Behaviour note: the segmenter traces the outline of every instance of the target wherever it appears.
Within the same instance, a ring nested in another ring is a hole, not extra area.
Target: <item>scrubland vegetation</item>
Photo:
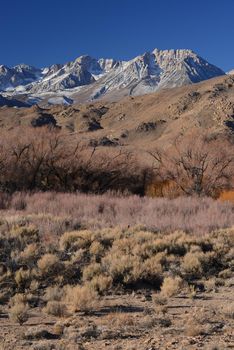
[[[143,166],[132,153],[117,150],[112,156],[89,147],[72,136],[69,143],[65,136],[54,130],[42,129],[25,131],[14,129],[0,138],[0,290],[0,321],[0,349],[11,349],[14,343],[16,349],[113,349],[213,349],[224,349],[232,344],[233,313],[234,225],[234,207],[231,201],[219,201],[218,197],[231,199],[226,192],[232,188],[232,178],[233,164],[231,143],[223,140],[201,138],[191,142],[184,140],[175,142],[174,151],[169,154],[159,150],[150,151],[151,166]]]
[[[165,345],[165,341],[169,342],[170,334],[176,326],[179,329],[174,337],[178,343],[185,335],[189,346],[191,337],[198,337],[194,344],[201,342],[200,335],[204,344],[223,334],[224,329],[228,339],[233,323],[233,300],[230,294],[232,283],[234,249],[233,251],[234,233],[232,227],[234,220],[234,209],[232,204],[205,198],[152,199],[143,197],[107,194],[98,196],[81,194],[52,193],[20,193],[1,195],[0,245],[1,265],[0,263],[1,311],[5,327],[9,327],[7,319],[15,325],[17,331],[11,336],[20,348],[45,349],[77,349],[87,348],[102,349],[106,341],[110,349],[115,349],[118,343],[121,349],[133,349],[140,342],[140,349],[149,349],[143,343],[150,335],[156,344]],[[226,292],[229,299],[228,305],[224,302],[217,307],[210,301],[205,301],[207,296],[222,290]],[[181,302],[185,303],[186,314],[180,307]],[[7,343],[3,342],[3,349],[7,349]],[[186,323],[181,326],[181,316]]]
[[[118,226],[122,228],[131,227],[140,225],[146,229],[155,232],[159,231],[164,232],[171,232],[177,230],[182,230],[188,233],[207,233],[220,228],[232,227],[234,220],[234,212],[233,205],[229,202],[216,201],[210,198],[181,197],[170,200],[165,198],[152,198],[108,193],[101,195],[94,195],[51,192],[41,193],[29,193],[19,192],[11,195],[2,193],[0,196],[0,206],[3,217],[14,224],[15,221],[36,225],[42,235],[46,233],[52,235],[53,239],[67,230],[71,231],[84,228],[91,229],[101,229],[109,227],[114,228]]]

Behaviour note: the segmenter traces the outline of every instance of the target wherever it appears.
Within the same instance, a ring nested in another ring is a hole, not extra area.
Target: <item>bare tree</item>
[[[159,150],[150,153],[154,160],[156,165],[154,169],[161,181],[173,181],[181,192],[187,195],[210,196],[216,197],[222,190],[232,187],[234,158],[233,151],[233,146],[224,138],[219,138],[209,139],[203,135],[192,135],[184,140],[175,140],[172,147],[166,152]]]
[[[109,190],[123,191],[127,190],[133,193],[144,194],[144,184],[147,174],[147,170],[141,167],[133,153],[124,151],[106,151],[90,147],[82,141],[78,135],[73,135],[57,129],[19,127],[6,132],[0,129],[0,184],[1,190],[11,192],[23,190],[37,190],[74,191],[103,193]]]

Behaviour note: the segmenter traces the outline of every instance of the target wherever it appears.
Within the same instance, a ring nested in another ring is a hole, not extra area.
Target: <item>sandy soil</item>
[[[93,313],[86,315],[79,313],[63,319],[47,316],[37,308],[32,310],[29,320],[22,326],[13,323],[8,319],[7,310],[3,309],[0,318],[0,342],[2,350],[15,349],[33,349],[38,350],[59,349],[93,349],[134,350],[179,349],[183,350],[192,349],[234,349],[234,322],[233,318],[234,296],[234,279],[227,279],[224,286],[218,287],[214,290],[209,292],[197,292],[194,299],[182,293],[176,297],[171,297],[166,306],[158,305],[152,302],[152,294],[150,290],[145,290],[140,292],[118,293],[106,297],[102,300]]]

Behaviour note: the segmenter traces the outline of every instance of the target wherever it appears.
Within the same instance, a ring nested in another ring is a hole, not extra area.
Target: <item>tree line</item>
[[[103,193],[110,190],[115,191],[132,193],[141,195],[154,193],[148,188],[161,188],[162,192],[156,191],[158,195],[167,196],[189,195],[208,196],[216,197],[221,191],[232,188],[233,182],[233,167],[234,161],[232,144],[228,139],[219,137],[209,138],[203,135],[178,139],[166,151],[162,149],[155,149],[148,152],[152,161],[148,166],[143,166],[134,153],[127,151],[122,148],[110,153],[107,148],[101,150],[94,147],[89,147],[79,139],[79,135],[71,135],[55,129],[18,127],[11,130],[0,130],[0,191],[12,193],[16,191],[58,191],[71,192],[78,191],[88,193]]]

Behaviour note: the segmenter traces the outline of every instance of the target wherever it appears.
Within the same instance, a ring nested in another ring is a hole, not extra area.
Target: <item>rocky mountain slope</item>
[[[21,64],[16,66],[12,68],[2,65],[0,65],[0,91],[4,91],[17,89],[20,90],[20,88],[24,90],[23,86],[25,86],[30,83],[38,81],[42,77],[42,73],[41,69],[39,69],[32,67],[28,65]]]
[[[6,106],[9,107],[18,107],[20,108],[25,107],[29,107],[31,106],[27,103],[13,98],[10,98],[4,97],[0,95],[0,107]]]
[[[195,83],[225,74],[222,70],[211,64],[190,50],[160,50],[156,49],[151,52],[148,52],[129,61],[118,61],[111,59],[95,59],[89,56],[82,56],[73,61],[63,65],[59,64],[52,65],[51,67],[40,69],[25,65],[20,65],[13,68],[9,68],[5,66],[0,66],[0,90],[4,95],[11,96],[23,95],[26,101],[33,104],[42,100],[47,102],[52,98],[53,104],[57,104],[61,103],[68,98],[73,102],[84,102],[98,99],[102,97],[113,100],[129,95],[133,96],[146,94],[167,88],[172,88]]]
[[[110,150],[122,148],[137,151],[139,154],[157,146],[169,147],[175,137],[182,137],[198,132],[206,132],[211,135],[228,134],[232,135],[234,131],[234,76],[226,76],[216,78],[199,83],[172,89],[167,89],[142,96],[128,96],[119,101],[98,101],[94,103],[77,104],[65,106],[60,105],[43,108],[36,106],[29,108],[16,108],[4,107],[0,108],[0,126],[8,129],[18,126],[31,126],[36,127],[44,125],[50,125],[60,128],[62,132],[75,133],[88,145]]]

